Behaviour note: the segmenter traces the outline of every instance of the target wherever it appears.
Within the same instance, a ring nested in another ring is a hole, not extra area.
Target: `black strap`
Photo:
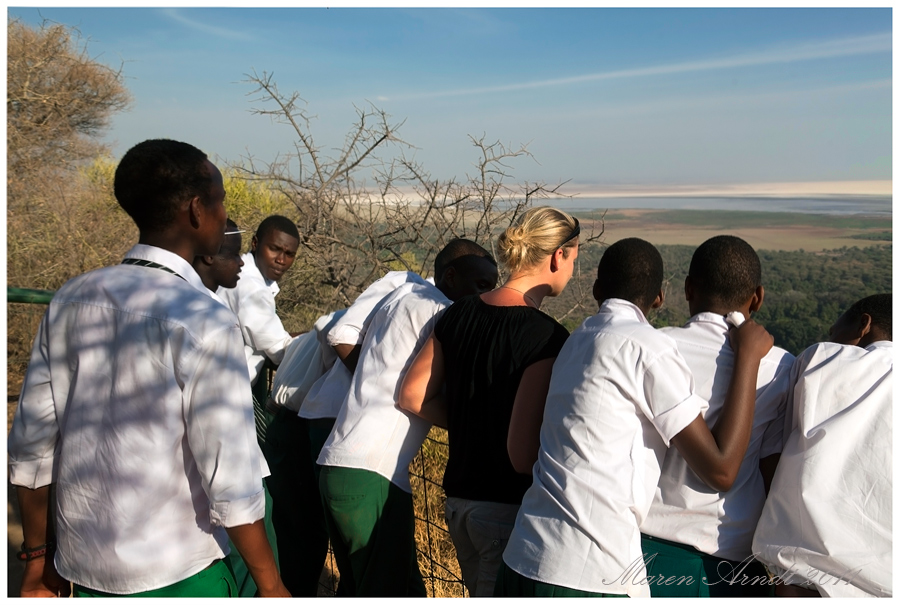
[[[175,271],[165,266],[155,262],[141,259],[129,258],[125,258],[121,264],[126,264],[153,268],[162,270],[172,274],[186,281],[184,277],[179,274]]]

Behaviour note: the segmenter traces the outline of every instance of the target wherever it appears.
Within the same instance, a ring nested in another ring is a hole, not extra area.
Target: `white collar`
[[[633,315],[633,317],[642,323],[649,324],[641,309],[631,302],[623,299],[613,298],[608,298],[601,305],[598,314],[602,314],[607,313],[617,315]]]
[[[693,323],[700,323],[713,324],[721,328],[725,332],[729,332],[729,325],[723,315],[712,312],[699,312],[687,321],[684,327]]]
[[[125,254],[125,258],[130,258],[154,262],[164,266],[173,271],[179,276],[192,286],[199,290],[208,294],[210,292],[203,283],[201,278],[187,261],[178,255],[168,250],[154,246],[143,244],[136,244]]]
[[[242,257],[244,261],[244,265],[241,270],[241,279],[249,278],[263,283],[270,291],[274,297],[279,293],[280,289],[277,282],[273,280],[269,280],[263,277],[256,263],[255,257],[251,251],[247,251]]]

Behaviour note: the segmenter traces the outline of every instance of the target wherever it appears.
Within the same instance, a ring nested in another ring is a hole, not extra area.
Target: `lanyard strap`
[[[133,265],[153,268],[162,270],[174,275],[186,281],[184,277],[179,274],[175,271],[165,266],[155,262],[147,260],[131,258],[125,258],[121,264]]]

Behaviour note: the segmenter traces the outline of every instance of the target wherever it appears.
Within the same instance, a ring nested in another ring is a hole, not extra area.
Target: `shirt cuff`
[[[688,398],[653,418],[653,423],[665,443],[666,447],[670,447],[670,440],[697,418],[708,404],[704,399],[695,394],[691,394]]]
[[[342,325],[335,328],[328,333],[327,338],[328,345],[333,347],[340,344],[348,344],[352,345],[361,344],[363,340],[361,331],[358,327],[346,325]]]
[[[28,488],[29,489],[36,489],[53,483],[55,479],[54,474],[54,458],[47,458],[43,459],[24,461],[16,461],[10,460],[8,465],[9,479],[11,484]]]
[[[265,496],[263,490],[254,495],[240,500],[228,502],[216,502],[210,504],[210,519],[212,524],[226,528],[249,524],[253,523],[263,518],[265,513]]]

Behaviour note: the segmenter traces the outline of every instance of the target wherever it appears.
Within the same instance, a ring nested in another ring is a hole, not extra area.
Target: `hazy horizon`
[[[308,104],[315,142],[326,151],[340,147],[356,116],[354,106],[376,105],[404,123],[398,135],[412,146],[393,145],[384,156],[413,158],[436,179],[465,178],[479,157],[468,135],[517,147],[525,144],[533,157],[509,161],[510,182],[569,182],[575,193],[623,196],[628,188],[681,195],[737,193],[748,187],[756,191],[742,195],[806,195],[796,184],[855,183],[857,188],[892,179],[892,12],[890,8],[841,9],[823,8],[668,9],[374,8],[190,8],[162,7],[128,8],[8,7],[8,16],[36,26],[44,19],[77,27],[86,40],[88,55],[122,70],[135,100],[130,110],[116,115],[105,137],[116,158],[141,139],[165,137],[188,141],[225,164],[251,155],[268,161],[294,148],[290,129],[250,112],[255,106],[246,74],[270,72],[283,92],[298,91]],[[782,186],[760,193],[766,184]]]

